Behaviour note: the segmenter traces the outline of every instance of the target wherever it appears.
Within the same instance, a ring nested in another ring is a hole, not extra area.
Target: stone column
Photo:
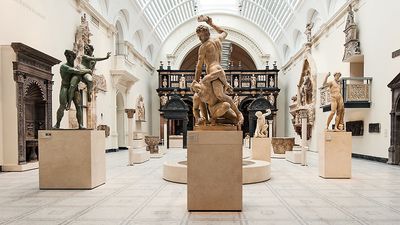
[[[268,125],[269,123],[268,129],[269,127],[268,137],[271,138],[273,137],[273,120],[268,120]]]
[[[133,166],[134,165],[133,158],[133,132],[132,128],[133,118],[135,111],[135,109],[125,109],[125,113],[127,113],[128,121],[128,147],[129,157],[128,164],[129,166]]]
[[[307,135],[308,137],[307,130],[307,125],[308,113],[307,109],[300,109],[299,114],[301,120],[302,128],[301,136],[302,138],[301,145],[302,153],[301,160],[301,164],[302,166],[306,166],[307,164],[307,160],[306,156],[307,152]]]

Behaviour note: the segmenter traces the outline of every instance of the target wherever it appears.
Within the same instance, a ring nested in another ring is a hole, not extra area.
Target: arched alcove
[[[124,55],[125,53],[124,35],[124,33],[120,21],[117,21],[116,23],[116,27],[117,31],[115,41],[116,45],[115,50],[116,48],[116,55]]]
[[[235,43],[232,43],[232,51],[230,55],[230,61],[234,63],[233,64],[232,68],[238,67],[239,61],[241,62],[241,69],[246,70],[255,70],[257,69],[255,64],[252,58],[247,51]],[[187,54],[182,63],[180,66],[180,70],[194,70],[197,63],[198,55],[199,45],[193,49]]]

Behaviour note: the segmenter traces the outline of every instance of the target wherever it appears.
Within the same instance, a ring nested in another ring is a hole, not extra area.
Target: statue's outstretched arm
[[[111,52],[108,52],[106,57],[102,58],[98,58],[89,56],[84,56],[91,61],[101,61],[106,60],[111,56]]]
[[[207,24],[214,28],[219,34],[218,38],[222,41],[227,37],[228,33],[222,28],[216,25],[212,22],[212,18],[210,17],[208,17]]]

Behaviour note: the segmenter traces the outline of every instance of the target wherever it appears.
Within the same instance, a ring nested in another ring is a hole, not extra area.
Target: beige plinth
[[[302,152],[297,150],[292,150],[294,151],[287,151],[285,152],[285,156],[286,160],[295,164],[300,164],[301,162]]]
[[[261,160],[269,162],[271,162],[271,139],[269,138],[252,138],[252,159],[257,160]]]
[[[148,161],[150,158],[150,152],[144,148],[142,149],[129,149],[129,165],[138,164]]]
[[[187,157],[188,161],[187,172],[187,180],[188,182],[187,195],[188,211],[194,211],[198,210],[205,211],[242,211],[242,131],[188,131],[188,144]]]
[[[324,178],[351,178],[351,170],[352,148],[352,139],[351,132],[336,132],[326,131],[321,134],[319,149],[319,175]]]
[[[92,189],[105,183],[105,138],[104,131],[86,130],[47,130],[43,131],[39,131],[39,154],[40,158],[39,165],[39,185],[40,189]]]

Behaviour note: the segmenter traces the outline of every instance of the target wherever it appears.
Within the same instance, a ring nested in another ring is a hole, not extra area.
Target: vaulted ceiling
[[[300,0],[167,0],[136,0],[145,16],[152,26],[154,32],[162,42],[163,42],[176,27],[185,22],[202,14],[215,10],[239,16],[252,22],[258,26],[268,34],[274,42],[284,31],[288,23],[293,16],[299,4]]]

